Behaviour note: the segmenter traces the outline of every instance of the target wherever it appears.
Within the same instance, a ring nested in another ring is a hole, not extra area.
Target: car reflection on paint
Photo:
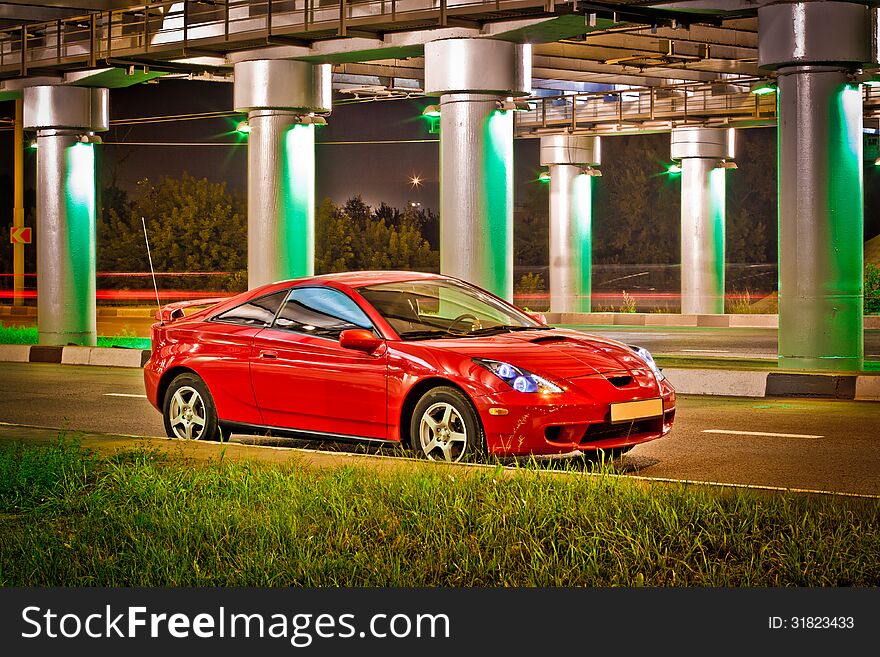
[[[407,272],[350,272],[272,283],[230,298],[172,304],[161,309],[152,328],[152,354],[144,370],[148,398],[163,415],[167,435],[184,439],[222,439],[232,432],[404,444],[429,459],[455,462],[471,455],[562,455],[601,449],[617,453],[669,433],[675,416],[675,392],[646,350],[580,332],[547,326],[540,316],[531,315],[468,283],[441,275]],[[186,316],[184,308],[209,305]]]

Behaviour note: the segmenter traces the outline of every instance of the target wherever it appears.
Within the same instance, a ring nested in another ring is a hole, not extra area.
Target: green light
[[[69,169],[68,190],[72,201],[77,204],[84,204],[89,207],[93,207],[95,202],[95,166],[94,149],[92,145],[87,143],[77,143],[70,147],[68,154]]]
[[[513,200],[513,113],[496,111],[489,114],[484,125],[484,137],[486,148],[484,155],[484,178],[485,183],[483,204],[486,214],[486,252],[490,256],[484,264],[482,282],[487,290],[505,299],[512,300],[513,233],[512,228]]]
[[[76,317],[76,324],[87,325],[90,316],[94,317],[96,247],[95,242],[96,200],[95,167],[95,147],[89,143],[75,143],[66,148],[67,169],[65,185],[66,233],[62,238],[65,242],[66,251],[57,257],[66,257],[65,270],[74,273],[67,296],[64,300],[65,311],[71,319]]]
[[[539,182],[544,183],[549,183],[551,179],[551,174],[547,171],[545,171],[540,173],[537,179]]]
[[[36,150],[38,146],[38,143],[36,139],[34,139],[29,142],[29,148],[33,150]]]
[[[429,105],[424,108],[422,115],[430,118],[435,118],[440,117],[441,113],[439,105]]]
[[[243,120],[238,123],[236,127],[236,131],[242,134],[246,134],[250,132],[250,127],[247,121]]]
[[[283,213],[279,220],[279,238],[284,242],[277,251],[280,260],[279,269],[285,277],[293,278],[312,275],[314,271],[315,156],[314,124],[294,124],[285,135],[283,171],[282,179],[283,187],[281,199],[283,206]]]
[[[764,95],[776,93],[777,89],[777,86],[775,82],[768,80],[762,80],[752,84],[750,88],[750,92],[755,95]]]
[[[578,282],[578,297],[575,312],[591,312],[591,284],[592,256],[591,223],[592,185],[593,176],[584,173],[575,177],[573,184],[573,235],[572,254],[580,263],[580,276]]]
[[[725,220],[726,198],[726,168],[714,168],[709,173],[709,192],[711,200],[710,210],[708,218],[709,228],[714,236],[714,284],[716,292],[717,313],[722,314],[724,310],[725,276],[725,243],[726,239]]]
[[[682,169],[680,165],[676,163],[673,163],[668,167],[667,172],[670,174],[680,174]]]
[[[862,93],[850,84],[841,81],[827,104],[825,143],[810,144],[811,157],[819,157],[829,174],[815,194],[803,220],[795,215],[792,207],[780,208],[780,215],[787,214],[788,221],[779,220],[779,315],[778,350],[780,367],[799,369],[820,369],[836,371],[860,370],[863,366],[864,349],[863,300],[863,271],[864,255],[862,237],[864,229],[863,132]],[[780,130],[779,153],[792,146],[782,142]]]

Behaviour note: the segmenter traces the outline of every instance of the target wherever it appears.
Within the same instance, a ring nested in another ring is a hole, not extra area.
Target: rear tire
[[[166,433],[169,437],[184,440],[224,440],[224,433],[221,428],[214,401],[206,384],[201,378],[192,373],[184,373],[177,376],[168,387],[163,403],[163,417]]]
[[[419,456],[435,461],[446,462],[459,462],[473,456],[483,456],[485,449],[485,441],[482,426],[477,413],[470,401],[462,392],[452,387],[442,386],[427,391],[416,404],[410,423],[410,433],[412,444]]]

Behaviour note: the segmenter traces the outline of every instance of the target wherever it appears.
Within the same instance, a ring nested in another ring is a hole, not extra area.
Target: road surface
[[[625,471],[639,476],[876,495],[880,493],[880,403],[870,402],[694,397],[680,397],[675,428],[669,437],[633,448],[621,465]],[[0,363],[0,422],[10,425],[23,425],[107,433],[154,436],[164,435],[161,417],[145,399],[141,370],[27,363]],[[294,446],[328,447],[316,442],[276,440],[272,443]],[[256,442],[252,437],[235,437],[240,442]],[[347,449],[351,447],[330,444],[330,448]]]

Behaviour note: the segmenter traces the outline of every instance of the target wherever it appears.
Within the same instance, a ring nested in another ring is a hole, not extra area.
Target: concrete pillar
[[[513,112],[504,109],[503,104],[508,98],[530,94],[531,72],[530,46],[490,39],[458,38],[431,42],[425,45],[425,94],[440,96],[441,117],[440,121],[441,217],[440,238],[441,272],[468,281],[510,301],[513,296]]]
[[[315,166],[314,149],[315,112],[324,113],[331,110],[331,70],[329,65],[316,65],[292,60],[253,60],[234,64],[234,110],[247,112],[249,129],[248,142],[248,287],[252,288],[275,281],[312,275],[314,271]]]
[[[671,157],[680,162],[681,170],[681,313],[686,314],[724,314],[725,288],[725,174],[724,161],[733,157],[733,130],[712,128],[686,127],[673,130],[671,138]]]
[[[56,86],[37,86],[24,89],[24,127],[37,132],[37,278],[39,343],[50,345],[96,345],[95,269],[96,193],[94,143],[99,141],[93,133],[108,130],[108,89]]]
[[[865,6],[843,2],[809,2],[763,6],[759,10],[759,64],[778,71],[779,300],[779,363],[781,367],[843,371],[861,369],[863,359],[863,222],[862,103],[860,86],[852,82],[851,73],[877,58],[871,47],[871,11]]]
[[[560,134],[541,138],[540,157],[542,166],[550,167],[550,246],[549,253],[550,311],[556,313],[591,312],[591,264],[592,260],[591,225],[591,189],[593,177],[599,172],[591,167],[601,164],[599,137]]]

